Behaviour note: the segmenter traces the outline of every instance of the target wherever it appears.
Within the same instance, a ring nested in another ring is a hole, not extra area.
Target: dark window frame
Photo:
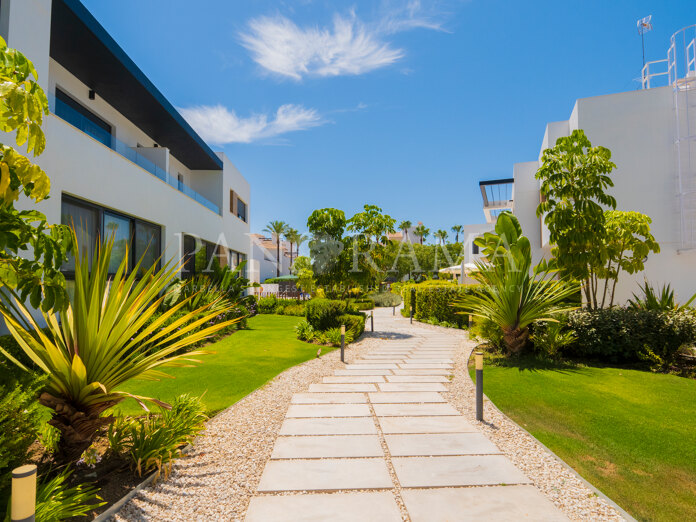
[[[157,257],[156,270],[161,269],[162,243],[162,226],[152,222],[132,216],[116,210],[97,204],[82,199],[68,194],[62,194],[61,199],[61,216],[64,202],[87,209],[95,211],[97,217],[95,239],[102,242],[109,235],[104,233],[104,214],[107,213],[117,217],[129,220],[130,224],[129,254],[128,269],[130,272],[137,262],[136,251],[137,234],[136,233],[136,223],[141,223],[145,225],[159,229],[159,250]],[[69,280],[74,279],[74,271],[69,271],[63,270],[64,277]]]
[[[236,214],[239,219],[246,223],[248,222],[248,206],[245,201],[244,201],[240,198],[237,195],[236,200],[237,198],[236,207]],[[244,209],[243,218],[240,214],[240,202]]]
[[[478,255],[479,253],[479,246],[473,242],[472,243],[472,254],[474,255]]]

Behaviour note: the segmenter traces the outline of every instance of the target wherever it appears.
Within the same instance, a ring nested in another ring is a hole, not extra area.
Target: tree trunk
[[[121,401],[112,401],[101,403],[83,410],[79,410],[63,399],[55,397],[45,392],[39,396],[39,403],[53,410],[54,414],[49,423],[60,431],[57,459],[63,463],[69,463],[76,462],[91,444],[100,429],[109,425],[114,421],[114,416],[101,417],[101,413]]]
[[[508,351],[512,354],[516,354],[520,353],[527,343],[529,332],[528,328],[516,328],[503,329],[503,340]]]
[[[280,277],[280,238],[281,237],[277,236],[277,277]]]

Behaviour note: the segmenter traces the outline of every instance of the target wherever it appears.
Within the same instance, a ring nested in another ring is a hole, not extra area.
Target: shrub
[[[7,386],[0,386],[0,513],[4,513],[3,508],[3,500],[9,495],[10,473],[12,469],[26,462],[29,447],[35,441],[42,426],[46,426],[47,414],[48,410],[37,403],[36,399],[45,382],[45,378],[33,376],[23,382],[16,382]]]
[[[402,300],[400,296],[390,292],[379,292],[368,295],[368,299],[369,299],[373,302],[375,306],[380,307],[390,307],[397,306],[401,304]]]
[[[273,295],[262,297],[258,300],[257,309],[258,314],[271,314],[276,313],[276,308],[278,304],[278,299]]]
[[[339,317],[347,312],[347,303],[344,301],[324,299],[312,299],[305,304],[305,317],[315,330],[325,331],[331,328],[335,328],[340,326]]]
[[[192,443],[197,434],[204,429],[204,423],[207,419],[204,407],[199,398],[185,394],[176,398],[170,410],[163,410],[163,414],[137,419],[121,419],[109,427],[108,438],[111,447],[116,453],[124,454],[137,474],[141,476],[156,469],[158,477],[163,471],[166,478],[171,470],[173,460],[179,456],[183,446]]]
[[[488,343],[494,348],[498,349],[502,346],[503,338],[503,333],[499,326],[490,319],[480,318],[474,318],[473,323],[470,328],[469,333],[472,338],[484,341]]]
[[[315,333],[314,329],[310,323],[305,319],[299,322],[295,327],[296,335],[297,339],[304,341],[312,341],[315,337]]]
[[[539,321],[533,325],[530,339],[533,343],[534,351],[545,356],[554,357],[558,356],[564,348],[574,343],[577,339],[577,335],[568,325],[568,320],[567,316],[559,316],[557,322]]]
[[[346,337],[349,333],[352,341],[345,341],[347,342],[352,342],[360,337],[364,331],[365,327],[365,316],[361,313],[354,314],[345,314],[339,317],[340,324],[344,324],[346,327]]]
[[[60,474],[40,479],[37,485],[35,518],[36,522],[51,522],[65,520],[88,515],[92,510],[105,504],[97,494],[99,489],[89,484],[81,484],[71,487],[66,487],[71,471],[66,468]]]
[[[364,310],[371,310],[375,308],[375,304],[373,300],[368,299],[366,300],[358,300],[351,303],[353,308],[357,311]]]
[[[341,332],[340,328],[331,328],[323,332],[326,339],[327,343],[337,347],[341,345]],[[348,330],[347,332],[346,330],[345,339],[346,344],[350,343]]]
[[[291,304],[283,308],[282,313],[283,315],[294,316],[305,316],[305,309],[304,305],[300,304]]]
[[[595,359],[611,362],[643,362],[653,367],[657,366],[664,367],[674,362],[680,348],[684,345],[696,342],[696,316],[693,311],[685,310],[666,311],[623,308],[611,308],[592,311],[574,311],[569,316],[569,326],[577,333],[577,341],[563,350],[570,355]]]

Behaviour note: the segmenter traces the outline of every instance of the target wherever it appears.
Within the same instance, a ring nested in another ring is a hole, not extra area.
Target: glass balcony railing
[[[119,140],[104,129],[93,122],[87,117],[51,94],[49,98],[49,106],[52,113],[116,152],[158,178],[201,204],[216,214],[220,215],[220,207],[215,204],[175,177],[139,152],[137,147],[130,146]]]

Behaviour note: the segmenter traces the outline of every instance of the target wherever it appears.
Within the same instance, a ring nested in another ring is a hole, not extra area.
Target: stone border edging
[[[105,522],[115,515],[131,500],[136,496],[138,492],[151,484],[155,479],[157,472],[153,472],[145,479],[125,495],[113,504],[106,510],[93,519],[93,522]],[[194,448],[190,443],[181,450],[184,456]]]
[[[639,522],[614,501],[592,484],[581,476],[578,472],[556,454],[552,450],[542,443],[528,431],[513,420],[498,408],[492,400],[484,393],[484,397],[492,407],[496,410],[511,423],[523,432],[530,436],[539,446],[558,462],[567,470],[577,477],[580,481],[599,497],[612,507],[618,511],[620,515],[630,522]],[[467,368],[465,373],[473,385],[475,384],[468,370],[468,364],[475,349],[472,349],[467,361]]]

